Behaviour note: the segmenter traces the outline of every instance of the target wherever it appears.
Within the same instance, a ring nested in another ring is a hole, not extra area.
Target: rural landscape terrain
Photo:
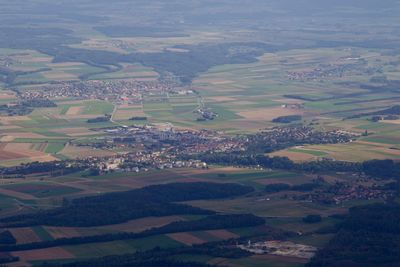
[[[399,266],[400,232],[400,49],[400,0],[350,0],[325,1],[319,0],[171,0],[67,0],[0,0],[0,265],[11,266],[71,267],[80,266],[252,267]]]

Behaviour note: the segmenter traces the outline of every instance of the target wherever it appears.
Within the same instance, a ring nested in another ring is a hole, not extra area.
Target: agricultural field
[[[272,196],[267,200],[262,192],[264,185],[280,182],[296,185],[311,181],[314,177],[292,172],[266,171],[219,167],[214,167],[207,170],[184,169],[165,171],[154,171],[147,173],[118,173],[97,177],[85,177],[75,174],[48,179],[41,177],[26,177],[23,182],[4,180],[0,186],[0,192],[5,199],[12,197],[17,205],[14,209],[34,210],[38,207],[47,209],[62,205],[61,197],[75,198],[81,196],[103,193],[123,191],[129,188],[139,188],[153,184],[177,182],[191,183],[196,182],[239,183],[253,186],[258,189],[254,195],[214,201],[191,201],[187,204],[224,213],[252,213],[267,219],[267,226],[272,226],[282,230],[290,231],[294,230],[305,233],[310,233],[321,227],[332,225],[336,221],[326,216],[346,212],[345,208],[338,206],[322,206],[294,200],[281,200],[279,195]],[[131,253],[141,250],[147,250],[159,246],[163,248],[171,248],[219,241],[265,233],[266,229],[263,225],[256,227],[182,232],[137,239],[77,245],[72,245],[16,252],[11,254],[20,257],[20,261],[33,264],[45,261],[83,259],[111,255]],[[90,227],[75,227],[37,226],[9,229],[20,244],[65,238],[124,232],[141,232],[145,230],[166,225],[173,222],[195,220],[199,216],[166,216],[164,217],[150,217],[133,220],[119,224]],[[255,266],[254,264],[274,266],[302,266],[306,262],[301,259],[274,256],[268,257],[255,256],[244,259],[237,260],[208,257],[199,258],[198,261],[213,263],[219,262],[240,264],[240,266]],[[329,237],[325,235],[320,235],[316,237],[306,235],[301,239],[293,236],[293,241],[319,246],[323,246]],[[322,222],[310,225],[303,222],[302,218],[308,214],[321,214],[324,218]],[[338,175],[337,177],[327,177],[327,179],[347,179]]]
[[[318,129],[343,129],[360,134],[369,133],[351,143],[341,144],[296,146],[268,155],[287,157],[296,162],[302,162],[329,159],[357,162],[373,159],[400,159],[399,141],[400,125],[396,120],[392,121],[370,122],[367,117],[342,120],[351,115],[378,110],[396,104],[397,99],[390,91],[384,95],[361,94],[356,97],[347,95],[361,93],[359,88],[345,87],[333,81],[289,81],[286,73],[316,68],[315,62],[343,64],[343,58],[350,57],[352,53],[343,49],[323,49],[310,51],[306,50],[270,53],[261,56],[258,63],[239,65],[227,65],[212,68],[195,79],[192,88],[202,96],[188,96],[172,95],[164,97],[151,96],[144,99],[142,103],[116,105],[107,101],[92,100],[56,99],[57,107],[35,109],[29,116],[1,117],[0,166],[11,166],[37,161],[43,162],[56,160],[115,156],[117,151],[76,146],[81,143],[90,142],[105,135],[93,129],[99,127],[151,123],[158,124],[168,122],[181,129],[214,129],[231,135],[257,132],[261,129],[280,125],[271,121],[280,116],[301,115],[304,125],[312,123]],[[22,181],[15,179],[2,179],[0,186],[0,216],[5,216],[60,207],[63,200],[140,188],[150,185],[177,182],[212,182],[223,183],[232,182],[250,186],[257,190],[257,194],[231,199],[190,201],[185,203],[191,206],[226,214],[250,213],[267,219],[266,226],[285,231],[295,231],[305,236],[292,236],[289,240],[322,248],[332,238],[332,234],[314,234],[318,229],[333,226],[337,221],[329,216],[346,213],[352,202],[341,205],[326,205],[291,199],[284,199],[279,195],[265,197],[262,190],[267,184],[284,183],[294,186],[310,182],[316,177],[300,173],[281,171],[267,171],[231,168],[213,167],[207,170],[182,169],[158,171],[152,170],[145,173],[114,173],[91,177],[80,173],[57,177],[28,176]],[[50,248],[11,252],[23,263],[36,265],[46,261],[64,262],[131,253],[152,249],[156,247],[169,248],[198,245],[266,233],[266,227],[177,232],[138,239],[75,245],[59,246]],[[156,227],[161,227],[174,222],[189,221],[194,218],[182,216],[167,216],[159,218],[149,217],[119,224],[94,227],[68,227],[43,225],[9,229],[19,244],[124,232],[137,233]],[[260,255],[239,259],[230,259],[184,254],[175,257],[180,260],[194,260],[204,263],[246,267],[261,266],[303,267],[307,260],[280,256]],[[157,79],[156,74],[150,70],[135,66],[123,66],[133,72],[120,71],[113,73],[93,75],[94,79]],[[17,78],[19,82],[31,80],[58,79],[72,79],[77,77],[67,76],[59,69],[57,73],[43,73]],[[196,121],[200,101],[219,115],[214,120],[202,122]],[[356,73],[341,77],[340,82],[368,82],[366,78]],[[310,214],[322,215],[322,221],[311,225],[304,223],[301,219]],[[93,125],[86,121],[107,114],[112,115],[112,121]],[[377,56],[376,52],[360,49],[356,51],[369,60]],[[1,96],[0,101],[7,102],[16,98],[6,90]],[[346,181],[351,178],[334,174],[326,179]],[[147,117],[147,122],[131,122],[131,117]],[[305,99],[297,99],[285,97],[294,94]],[[81,72],[77,69],[67,71],[71,75]],[[67,67],[83,67],[79,64]]]
[[[358,67],[335,78],[324,78],[320,80],[290,80],[288,73],[294,72],[298,73],[310,71],[323,64],[340,66],[348,63],[353,54],[359,55],[359,60],[365,60],[367,65],[386,69],[391,57],[386,57],[378,52],[365,49],[335,49],[296,50],[265,55],[259,58],[259,62],[252,64],[215,67],[195,80],[193,86],[204,95],[206,103],[215,109],[221,117],[214,121],[206,123],[207,127],[224,130],[231,133],[238,133],[258,130],[277,125],[271,122],[274,118],[291,115],[301,115],[305,124],[311,123],[321,129],[343,129],[361,134],[367,130],[369,135],[360,139],[359,143],[350,146],[342,145],[352,152],[356,146],[359,155],[365,154],[363,158],[355,158],[339,148],[340,152],[335,155],[332,151],[317,148],[311,151],[297,151],[290,149],[284,152],[278,152],[277,155],[289,156],[292,160],[310,160],[320,157],[331,157],[335,159],[360,161],[370,158],[399,158],[395,149],[399,143],[398,137],[399,125],[396,120],[374,123],[367,120],[368,116],[352,119],[345,118],[355,115],[384,109],[398,103],[397,94],[389,91],[377,93],[356,88],[355,83],[367,83],[372,76],[366,76]],[[294,94],[296,99],[286,97]],[[398,70],[391,69],[391,73]],[[349,87],[345,84],[354,84]]]
[[[0,148],[3,152],[0,156],[0,165],[6,166],[15,165],[21,163],[37,161],[50,161],[55,160],[58,154],[73,158],[82,151],[72,149],[67,144],[73,141],[79,141],[80,139],[91,138],[101,135],[101,133],[91,130],[94,126],[86,122],[89,119],[104,115],[113,113],[114,107],[111,103],[100,101],[59,101],[57,108],[46,108],[36,109],[32,114],[25,116],[1,117]],[[99,154],[111,154],[107,152],[95,151]],[[90,155],[87,151],[82,155]],[[114,125],[110,123],[107,125]]]
[[[398,169],[400,158],[400,26],[398,0],[376,1],[249,0],[123,1],[87,0],[53,2],[49,0],[0,1],[0,262],[16,256],[11,266],[38,266],[89,260],[120,259],[149,260],[160,259],[176,263],[194,261],[207,266],[248,267],[315,267],[312,256],[276,254],[275,247],[262,256],[249,250],[252,242],[277,240],[328,251],[323,256],[348,253],[357,260],[373,258],[375,250],[396,259],[398,244],[383,249],[381,239],[372,249],[364,244],[355,252],[342,244],[344,252],[331,243],[345,240],[340,234],[356,235],[348,229],[340,230],[358,205],[399,203]],[[396,232],[390,234],[394,244],[400,240]],[[398,223],[389,213],[390,225]],[[347,265],[347,257],[337,264]],[[370,213],[364,212],[367,221]]]
[[[26,73],[18,76],[14,81],[16,84],[25,85],[35,83],[40,83],[45,84],[54,81],[78,81],[80,75],[87,75],[102,71],[102,69],[93,67],[80,62],[62,63],[54,63],[53,58],[45,54],[43,54],[33,50],[28,50],[0,49],[0,56],[5,57],[12,61],[12,65],[11,70]]]
[[[91,128],[150,123],[171,123],[176,127],[187,129],[214,129],[231,135],[256,132],[261,129],[283,125],[272,121],[277,117],[297,115],[302,117],[301,123],[314,125],[318,129],[342,129],[358,133],[369,132],[369,136],[361,138],[357,143],[342,149],[340,145],[327,147],[305,148],[301,151],[297,148],[277,152],[273,155],[287,156],[296,161],[304,161],[322,158],[357,161],[374,158],[398,158],[398,136],[400,124],[395,120],[371,123],[368,116],[350,119],[355,115],[379,110],[398,104],[397,92],[386,90],[378,92],[360,88],[360,84],[368,84],[372,78],[385,75],[389,80],[399,76],[400,70],[394,62],[398,59],[381,50],[356,47],[337,47],[333,48],[295,49],[265,53],[257,58],[257,62],[245,64],[234,64],[218,65],[200,73],[189,87],[200,95],[185,95],[145,96],[141,103],[116,104],[103,100],[53,99],[58,107],[36,108],[30,115],[8,117],[0,116],[0,141],[2,146],[12,147],[25,142],[30,148],[14,155],[6,150],[0,157],[0,165],[9,166],[35,161],[49,161],[60,157],[74,158],[81,152],[86,156],[111,155],[108,151],[72,151],[68,143],[85,141],[102,136]],[[161,77],[155,70],[137,63],[121,63],[119,70],[108,72],[81,62],[55,62],[51,56],[34,50],[0,49],[0,55],[12,61],[11,70],[28,74],[18,75],[15,82],[21,92],[29,88],[38,88],[37,83],[79,81],[83,75],[93,80],[124,80],[155,81]],[[219,42],[226,36],[216,32],[192,32],[187,36],[169,38],[135,37],[112,40],[91,32],[92,38],[72,47],[83,49],[100,49],[127,53],[132,51],[151,52],[165,51],[183,53],[187,50],[173,47],[177,45],[192,46],[206,41]],[[198,121],[196,111],[202,104],[217,114],[214,120]],[[88,124],[87,121],[105,114],[112,114],[112,121],[94,125]],[[14,91],[2,90],[0,103],[8,103],[16,99]],[[130,122],[131,117],[147,117],[147,122]],[[355,147],[364,153],[358,158],[350,153]],[[320,79],[314,77],[316,69],[325,69],[329,74],[319,73]],[[238,36],[231,36],[233,42]]]

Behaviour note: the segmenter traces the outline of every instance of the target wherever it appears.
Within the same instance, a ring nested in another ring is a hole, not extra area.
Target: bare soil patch
[[[201,244],[208,242],[206,241],[201,239],[189,233],[175,233],[171,234],[166,235],[171,238],[176,241],[177,241],[186,245]]]
[[[180,48],[166,48],[167,51],[176,52],[184,52],[182,53],[186,52],[189,52],[189,50]]]
[[[269,125],[264,121],[251,120],[243,119],[238,119],[233,122],[231,122],[221,123],[220,125],[221,127],[225,127],[227,128],[232,127],[233,123],[234,123],[236,129],[241,129],[241,130],[246,132],[253,131],[257,131],[267,128],[265,127]]]
[[[3,161],[11,160],[20,159],[26,158],[32,161],[46,162],[58,160],[56,158],[41,151],[41,150],[45,149],[46,144],[43,144],[44,148],[40,146],[39,150],[33,150],[32,144],[28,143],[2,143],[0,146],[0,160]]]
[[[15,98],[15,93],[11,92],[3,92],[1,93],[0,94],[0,100],[9,99],[15,99],[16,97]]]
[[[17,244],[24,244],[29,243],[38,242],[42,241],[38,235],[30,228],[26,227],[22,228],[18,228],[12,229],[10,230],[13,235],[17,241]]]
[[[13,159],[24,158],[24,155],[19,154],[14,152],[6,151],[4,149],[0,148],[0,160],[9,160]]]
[[[49,72],[43,72],[42,75],[46,78],[50,80],[69,80],[78,79],[78,77],[76,75],[62,71],[53,71]]]
[[[4,125],[9,125],[13,123],[14,122],[25,121],[30,120],[30,118],[26,116],[0,116],[0,123]]]
[[[95,133],[97,132],[91,131],[87,128],[83,127],[75,127],[73,128],[60,128],[52,130],[53,132],[62,133],[73,137],[77,136],[81,136],[97,134]]]
[[[113,118],[116,120],[127,120],[135,116],[146,116],[142,109],[118,109],[117,110],[115,113]]]
[[[395,124],[400,124],[400,120],[383,120],[382,123]]]
[[[116,180],[115,180],[118,185],[127,187],[128,188],[133,189],[142,188],[149,185],[149,181],[141,180],[133,178],[121,178]]]
[[[263,108],[244,111],[242,111],[238,112],[238,115],[243,117],[249,120],[265,121],[269,121],[273,120],[273,119],[281,116],[296,115],[302,115],[303,111],[301,110],[291,109],[279,107],[275,107],[273,108]]]
[[[74,228],[70,227],[54,227],[46,226],[45,229],[54,239],[65,238],[70,238],[77,237],[81,236],[81,233]]]
[[[37,151],[44,152],[46,149],[48,145],[47,143],[43,143],[39,144],[36,148]]]
[[[236,234],[226,230],[211,230],[209,231],[205,231],[209,234],[217,238],[221,239],[226,240],[234,238],[238,238],[239,236]]]
[[[244,100],[237,100],[235,101],[230,105],[235,106],[235,105],[237,106],[252,105],[256,103],[257,102],[253,102]]]
[[[60,153],[73,158],[84,158],[92,156],[97,157],[102,157],[111,156],[115,155],[115,153],[110,151],[88,148],[84,147],[80,147],[69,145],[64,148]]]
[[[74,107],[70,107],[66,113],[65,115],[69,116],[73,116],[78,115],[80,114],[83,108],[82,106],[72,106]]]
[[[42,155],[44,156],[30,157],[30,158],[32,161],[45,162],[58,161],[59,159],[51,155]]]
[[[33,196],[32,195],[7,189],[3,188],[0,187],[0,193],[6,195],[16,198],[26,200],[32,200],[37,198]]]
[[[138,110],[139,108],[139,110],[143,108],[143,106],[142,105],[134,104],[130,104],[124,103],[126,104],[122,104],[118,106],[118,108],[123,109],[134,109]]]
[[[43,57],[37,57],[33,55],[29,55],[18,57],[22,60],[21,61],[28,63],[45,62],[51,62],[51,58],[49,57],[41,56]]]
[[[27,132],[11,132],[6,134],[15,138],[22,138],[33,139],[37,139],[46,138],[46,136],[40,134]]]
[[[161,227],[170,223],[185,220],[181,217],[177,216],[169,216],[165,217],[151,217],[140,219],[130,221],[125,223],[107,226],[101,227],[98,228],[117,231],[128,232],[139,232],[153,228],[157,227]]]
[[[89,119],[98,117],[98,115],[92,114],[88,114],[82,115],[84,114],[80,114],[76,115],[58,115],[54,116],[55,118],[66,119],[66,120],[71,119]]]
[[[230,80],[219,80],[221,81],[217,81],[211,82],[211,84],[216,85],[220,85],[231,84],[235,83],[234,81]]]
[[[236,101],[237,99],[237,98],[225,96],[213,96],[215,97],[211,97],[207,98],[213,100],[217,102],[221,102]]]
[[[20,260],[25,261],[31,261],[50,260],[54,260],[71,259],[75,258],[75,256],[66,250],[60,247],[55,247],[51,248],[25,251],[13,252],[12,255],[20,258]]]
[[[4,151],[9,152],[16,153],[13,151],[17,151],[17,153],[29,158],[32,157],[38,157],[45,156],[46,154],[39,151],[32,150],[31,144],[29,143],[9,143],[4,147]]]

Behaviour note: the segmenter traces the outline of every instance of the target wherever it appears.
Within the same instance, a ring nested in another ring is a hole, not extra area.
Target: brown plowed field
[[[75,258],[73,254],[62,248],[58,247],[54,247],[54,248],[41,249],[35,250],[21,251],[17,252],[13,252],[12,255],[20,258],[20,260],[25,261],[31,261],[50,260],[54,260],[71,259]]]
[[[177,241],[186,245],[201,244],[208,242],[206,241],[201,239],[189,233],[175,233],[171,234],[166,235],[171,238],[176,241]]]
[[[12,229],[10,230],[13,235],[17,241],[17,244],[23,244],[42,241],[31,228],[26,227],[24,228],[18,228]]]

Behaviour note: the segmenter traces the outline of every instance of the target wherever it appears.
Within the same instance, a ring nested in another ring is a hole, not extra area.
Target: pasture
[[[93,177],[84,177],[79,173],[48,179],[44,177],[27,177],[23,180],[14,179],[6,184],[0,185],[0,193],[4,195],[5,199],[14,198],[17,205],[13,209],[23,208],[30,209],[39,207],[46,209],[62,205],[61,197],[71,199],[82,196],[119,191],[123,191],[155,184],[177,182],[209,182],[228,183],[232,182],[253,186],[257,191],[246,196],[228,199],[195,201],[186,202],[194,206],[212,210],[222,213],[252,213],[267,219],[267,225],[276,227],[283,230],[309,232],[331,225],[335,222],[326,216],[346,212],[346,207],[322,205],[289,199],[282,199],[281,195],[266,195],[263,191],[265,185],[273,183],[285,183],[296,185],[310,182],[315,176],[292,172],[255,170],[225,167],[213,167],[209,169],[182,169],[136,173],[115,173]],[[151,249],[157,246],[168,247],[186,246],[190,245],[256,235],[264,235],[269,229],[261,226],[246,228],[224,229],[205,231],[181,232],[138,239],[59,247],[16,252],[14,254],[20,256],[22,261],[30,263],[37,263],[49,260],[59,260],[82,259],[92,257],[101,257],[109,255],[132,253],[136,251]],[[16,236],[19,243],[26,243],[35,241],[124,232],[139,232],[155,227],[160,227],[169,223],[184,220],[196,220],[199,216],[168,216],[156,218],[150,217],[133,220],[121,224],[91,227],[71,227],[41,226],[10,229]],[[303,223],[301,219],[308,214],[321,214],[324,218],[322,222],[312,225]],[[245,263],[239,266],[253,266],[261,262],[260,257],[251,257],[247,259],[231,261]],[[320,236],[316,239],[311,236],[303,242],[313,244],[321,244],[326,241],[328,237]],[[263,260],[267,263],[292,263],[293,259],[273,258]],[[347,179],[346,177],[325,177],[329,181]],[[205,262],[214,262],[221,259],[205,257]],[[297,237],[293,237],[293,241],[298,241]],[[295,264],[301,264],[297,258]]]
[[[0,103],[4,112],[0,117],[0,166],[15,166],[24,163],[111,156],[134,150],[120,145],[112,148],[111,141],[103,141],[106,134],[101,128],[147,123],[157,125],[169,123],[180,129],[210,129],[230,135],[252,134],[266,128],[291,125],[273,122],[278,117],[296,116],[301,119],[295,122],[323,131],[341,129],[361,135],[355,142],[324,145],[301,145],[274,152],[269,156],[283,156],[298,162],[326,159],[358,162],[374,159],[400,159],[400,119],[373,122],[372,113],[397,105],[399,101],[400,59],[398,48],[396,7],[366,11],[362,5],[337,4],[330,10],[327,3],[314,5],[308,10],[295,5],[280,9],[281,1],[248,1],[248,6],[232,0],[210,5],[196,1],[153,1],[149,4],[144,1],[133,7],[129,1],[116,1],[111,9],[101,1],[62,1],[56,5],[44,5],[48,0],[25,2],[23,11],[12,1],[3,1],[0,58]],[[253,187],[255,191],[242,196],[223,199],[188,201],[182,203],[224,214],[252,213],[265,219],[267,224],[253,227],[196,231],[188,230],[142,238],[11,252],[21,260],[15,266],[30,266],[48,261],[63,262],[139,252],[156,248],[176,248],[230,239],[271,236],[271,228],[292,232],[284,237],[289,240],[322,248],[334,235],[315,232],[320,229],[330,229],[338,220],[330,216],[346,213],[349,207],[373,202],[368,200],[321,202],[301,191],[269,192],[264,189],[268,185],[282,183],[292,186],[319,181],[319,175],[285,171],[212,166],[206,169],[184,169],[153,170],[129,173],[113,172],[105,175],[89,176],[89,170],[55,177],[48,173],[2,176],[0,180],[0,217],[43,211],[70,204],[77,198],[136,189],[151,185],[179,182],[187,183],[198,182],[237,183]],[[57,106],[45,108],[27,106],[23,116],[6,116],[18,108],[26,90],[35,91],[72,82],[96,80],[110,81],[98,85],[110,86],[112,80],[139,81],[183,81],[175,86],[179,94],[153,92],[133,98],[118,95],[118,91],[95,100],[89,89],[78,98],[51,95]],[[117,224],[92,227],[68,227],[41,225],[9,228],[18,245],[57,239],[132,232],[137,233],[175,222],[197,220],[204,215],[178,215],[168,216],[146,217]],[[301,267],[307,262],[297,258],[261,255],[237,259],[217,258],[213,256],[184,254],[172,256],[175,260],[192,261],[234,267]],[[332,173],[321,177],[331,185],[340,182],[351,182],[362,177]],[[311,214],[322,215],[322,221],[312,224],[305,223],[302,218]],[[218,114],[211,120],[203,120],[200,113],[204,107]],[[112,120],[93,120],[108,114]],[[143,146],[157,147],[157,143],[143,142]],[[133,117],[146,117],[147,120],[129,120]],[[100,145],[96,148],[83,145],[88,143]],[[193,92],[184,96],[179,89]],[[296,15],[305,11],[306,19]],[[259,54],[258,61],[251,58]]]
[[[265,54],[255,63],[216,66],[201,74],[193,82],[193,89],[200,93],[205,105],[219,115],[213,121],[197,121],[198,116],[195,112],[199,107],[200,100],[197,95],[146,96],[142,104],[119,105],[115,107],[108,101],[57,99],[57,108],[38,108],[29,116],[0,117],[1,129],[0,142],[11,146],[22,142],[33,145],[31,149],[17,156],[14,152],[4,152],[0,159],[0,165],[8,166],[36,160],[43,161],[54,159],[54,155],[75,158],[78,153],[94,156],[100,154],[94,151],[72,151],[64,145],[69,141],[78,142],[84,139],[88,140],[102,134],[89,130],[94,126],[87,123],[88,119],[113,113],[113,120],[118,124],[129,125],[142,122],[128,121],[133,116],[146,116],[149,123],[160,123],[169,122],[177,127],[195,129],[205,128],[224,131],[228,134],[252,133],[268,127],[280,125],[272,122],[274,118],[290,115],[302,115],[304,124],[312,124],[320,130],[341,128],[349,131],[361,133],[368,129],[369,136],[361,138],[360,142],[342,149],[342,145],[289,150],[276,152],[276,155],[287,156],[296,161],[312,160],[325,157],[343,160],[359,161],[372,158],[398,158],[398,153],[392,148],[398,148],[400,128],[400,124],[395,121],[385,121],[371,124],[367,117],[345,120],[349,116],[374,111],[397,104],[399,96],[389,90],[376,93],[358,87],[358,84],[369,81],[374,75],[365,75],[365,68],[382,68],[385,72],[395,76],[399,70],[388,63],[392,58],[377,50],[354,48],[350,50],[343,48],[322,48],[316,49],[291,50]],[[82,63],[51,63],[51,57],[32,51],[24,51],[3,50],[4,55],[11,54],[21,64],[14,64],[15,68],[30,70],[41,68],[54,68],[59,78],[61,72],[84,74],[93,71]],[[114,73],[101,74],[97,79],[148,78],[157,76],[151,69],[135,64],[122,64],[122,70]],[[307,79],[308,75],[321,66],[329,66],[335,70],[344,68],[340,75],[335,72],[319,79]],[[0,101],[9,101],[15,97],[12,92],[2,91]],[[132,38],[138,41],[137,48],[141,47],[140,43],[149,45],[149,38]],[[106,44],[104,37],[102,40],[93,40],[82,45]],[[197,33],[199,40],[216,37],[212,34],[204,34]],[[32,73],[43,79],[50,76],[45,71]],[[96,128],[116,125],[110,122],[96,124]],[[350,154],[355,147],[360,151],[359,155]],[[162,45],[176,41],[172,38]],[[353,58],[354,53],[359,55],[358,59]],[[180,37],[179,41],[184,41],[186,37]],[[102,156],[110,153],[101,151]],[[156,51],[157,47],[147,48]]]
[[[1,188],[33,196],[39,198],[43,198],[55,196],[61,196],[76,193],[81,191],[81,190],[74,188],[57,184],[48,183],[44,182],[37,182],[33,183],[21,183],[2,186]]]

